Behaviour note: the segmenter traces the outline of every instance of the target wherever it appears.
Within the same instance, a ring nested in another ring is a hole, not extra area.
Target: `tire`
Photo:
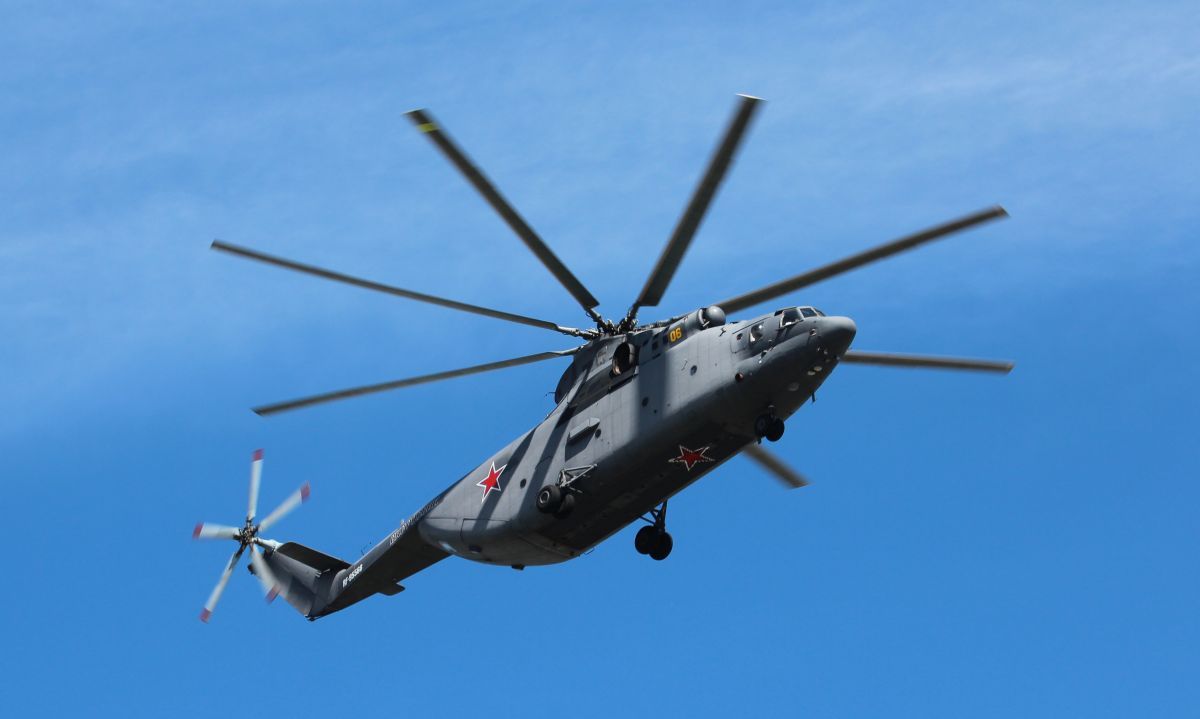
[[[662,532],[657,538],[654,546],[648,554],[653,559],[657,561],[662,561],[668,557],[673,547],[673,540],[670,534],[666,532]]]
[[[561,497],[559,507],[554,513],[556,518],[562,519],[567,517],[572,511],[576,502],[576,498],[574,494],[568,492]]]
[[[644,526],[635,534],[635,550],[641,554],[649,554],[656,545],[658,540],[658,531],[652,526]]]
[[[783,437],[785,429],[785,425],[784,421],[778,418],[774,418],[769,424],[765,435],[765,438],[772,442],[776,442]]]
[[[560,508],[563,498],[562,490],[557,484],[551,484],[543,487],[538,493],[536,503],[538,510],[544,513],[554,513]]]

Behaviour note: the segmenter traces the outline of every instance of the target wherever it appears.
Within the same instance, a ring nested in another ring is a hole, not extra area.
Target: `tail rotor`
[[[252,459],[247,515],[241,528],[218,524],[198,523],[193,530],[193,539],[233,539],[238,545],[199,615],[202,622],[208,622],[236,567],[244,553],[249,549],[252,573],[257,577],[269,603],[282,592],[282,587],[264,559],[263,552],[269,553],[280,547],[279,543],[259,536],[260,532],[273,525],[309,498],[311,489],[307,482],[294,492],[260,522],[256,523],[257,504],[261,480],[263,453],[261,449],[254,451]]]

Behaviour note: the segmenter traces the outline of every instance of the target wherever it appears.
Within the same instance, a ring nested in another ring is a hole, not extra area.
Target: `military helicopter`
[[[261,449],[253,457],[247,515],[241,527],[198,524],[193,537],[231,539],[238,545],[200,616],[207,622],[242,554],[250,550],[250,569],[270,599],[280,595],[310,621],[334,613],[375,594],[394,595],[405,589],[399,582],[450,556],[518,569],[567,561],[580,555],[632,523],[646,522],[634,536],[635,551],[661,561],[672,552],[673,539],[667,528],[668,499],[741,452],[790,488],[806,485],[805,478],[761,444],[782,439],[787,420],[805,404],[840,363],[1009,373],[1013,363],[850,350],[857,326],[849,317],[829,316],[812,306],[790,306],[735,322],[728,317],[823,280],[1007,215],[1001,206],[988,208],[751,291],[660,321],[640,322],[639,310],[659,304],[734,157],[761,99],[739,94],[734,114],[689,202],[636,299],[620,320],[606,319],[595,310],[599,303],[425,109],[406,115],[459,170],[583,309],[593,326],[579,328],[417,292],[214,240],[215,250],[321,278],[499,320],[541,328],[583,340],[578,346],[317,395],[254,408],[263,417],[337,400],[555,359],[570,359],[554,391],[555,407],[541,422],[493,454],[414,513],[357,561],[347,562],[293,542],[281,543],[260,535],[310,496],[305,484],[262,520],[256,518],[262,463]]]

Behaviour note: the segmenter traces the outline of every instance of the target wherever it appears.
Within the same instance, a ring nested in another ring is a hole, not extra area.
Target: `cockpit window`
[[[804,307],[799,310],[803,317],[808,318],[814,317],[818,315],[817,311],[811,307]]]
[[[750,342],[752,343],[756,342],[763,337],[764,331],[763,324],[760,323],[753,326],[750,331]]]
[[[780,316],[780,328],[782,329],[795,324],[801,321],[801,311],[796,308],[791,308],[782,310],[778,313]]]

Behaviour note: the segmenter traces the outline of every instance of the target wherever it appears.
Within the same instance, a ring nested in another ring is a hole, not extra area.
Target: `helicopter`
[[[406,589],[400,582],[448,557],[516,568],[555,564],[576,558],[631,524],[645,522],[634,536],[635,551],[661,562],[672,552],[673,539],[667,528],[668,500],[736,455],[744,454],[790,489],[806,485],[806,478],[762,444],[782,440],[788,419],[808,402],[840,363],[1009,373],[1012,362],[852,350],[857,327],[850,317],[831,316],[812,306],[787,306],[739,321],[729,317],[840,274],[1008,215],[995,205],[751,291],[664,320],[641,322],[639,311],[659,304],[694,237],[762,100],[739,94],[733,114],[695,190],[636,299],[619,320],[606,319],[596,309],[600,304],[426,110],[412,110],[406,116],[465,177],[584,311],[592,325],[580,328],[427,294],[345,274],[216,240],[211,249],[300,273],[442,307],[551,331],[584,341],[572,347],[316,395],[253,408],[263,417],[348,398],[550,360],[570,360],[554,390],[554,407],[542,421],[490,456],[407,518],[355,562],[348,562],[293,542],[280,543],[261,534],[310,497],[307,483],[261,520],[256,517],[263,459],[261,449],[253,454],[247,516],[240,527],[201,523],[192,532],[195,539],[233,539],[238,545],[199,617],[207,623],[243,553],[250,552],[249,571],[257,577],[268,600],[281,596],[309,621],[338,612],[374,595],[392,596]]]

